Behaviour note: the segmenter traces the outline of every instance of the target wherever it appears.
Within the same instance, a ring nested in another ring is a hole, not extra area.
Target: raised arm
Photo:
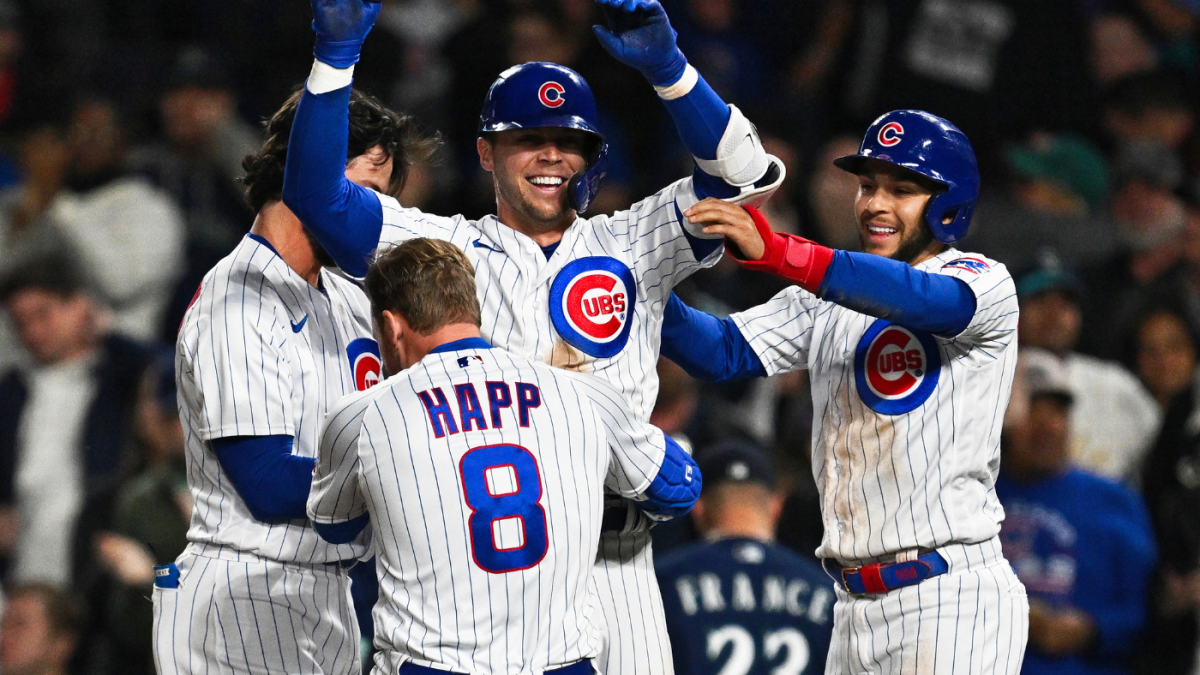
[[[314,51],[315,61],[299,102],[289,142],[282,199],[345,272],[358,277],[365,275],[368,260],[378,245],[383,219],[382,207],[375,193],[348,180],[345,175],[348,160],[349,114],[354,64],[358,61],[362,43],[372,27],[381,7],[380,3],[361,0],[312,0],[316,38]]]

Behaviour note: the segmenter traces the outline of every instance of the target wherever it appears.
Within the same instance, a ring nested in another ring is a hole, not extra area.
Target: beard
[[[307,240],[313,252],[315,260],[324,267],[334,268],[338,266],[333,258],[307,227],[304,227],[303,230]]]
[[[525,197],[516,181],[497,176],[495,180],[495,186],[497,198],[505,203],[513,210],[519,213],[532,223],[543,226],[546,231],[553,230],[560,226],[570,210],[564,200],[553,213],[547,214],[541,211],[538,206]],[[523,180],[521,177],[515,180]]]
[[[910,232],[905,232],[897,249],[888,258],[902,262],[909,263],[914,260],[932,244],[934,237],[931,229],[924,222],[921,226]],[[869,251],[869,231],[862,225],[859,232],[861,246],[863,251]]]

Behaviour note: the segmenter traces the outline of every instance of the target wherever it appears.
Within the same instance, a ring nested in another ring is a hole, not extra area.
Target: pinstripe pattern
[[[177,561],[181,573],[179,589],[154,588],[154,659],[160,675],[223,675],[236,673],[305,675],[359,673],[359,642],[346,571],[339,566],[287,564],[243,554],[241,561],[185,554]]]
[[[834,617],[834,632],[825,675],[906,675],[914,673],[933,675],[1015,675],[1020,672],[1028,633],[1028,603],[1024,588],[1000,553],[998,538],[980,544],[948,547],[946,555],[951,561],[951,572],[921,583],[876,596],[851,597],[838,586]]]
[[[884,594],[852,598],[839,587],[834,632],[826,670],[827,675],[926,673],[1016,674],[1020,669],[1028,631],[1028,606],[1023,588],[1003,558],[997,537],[1004,514],[993,487],[998,473],[1001,424],[1010,393],[1016,358],[1017,301],[1014,284],[1004,265],[973,255],[967,264],[946,265],[965,256],[952,248],[917,266],[918,270],[954,276],[967,283],[976,297],[976,313],[967,328],[955,338],[934,337],[941,364],[933,391],[913,409],[895,414],[879,413],[863,395],[856,377],[856,354],[867,353],[876,319],[820,299],[794,286],[763,305],[733,317],[770,374],[806,368],[811,374],[814,409],[812,464],[821,499],[824,536],[816,554],[847,566],[894,559],[897,553],[920,548],[939,550],[950,564],[950,573]]]
[[[328,409],[343,395],[355,390],[355,379],[347,349],[353,340],[371,336],[367,299],[352,282],[323,270],[319,290],[304,282],[264,241],[249,235],[205,276],[198,296],[186,314],[177,342],[176,376],[180,394],[180,414],[185,434],[188,484],[195,502],[186,551],[177,562],[182,573],[179,589],[155,589],[155,654],[160,673],[359,673],[358,628],[349,597],[349,578],[339,566],[325,564],[360,557],[369,550],[369,533],[347,545],[333,546],[321,540],[305,520],[266,523],[255,520],[226,476],[209,445],[213,439],[237,436],[288,435],[294,438],[293,453],[315,458],[321,424]]]
[[[625,211],[578,220],[567,229],[559,246],[548,261],[536,242],[504,225],[491,215],[474,222],[460,216],[444,218],[405,208],[389,197],[380,196],[383,208],[382,247],[420,236],[449,240],[464,250],[475,267],[483,335],[493,344],[522,357],[597,375],[611,383],[629,402],[638,420],[647,420],[658,393],[657,365],[663,308],[672,288],[698,269],[716,263],[720,250],[697,262],[685,235],[681,210],[696,202],[689,178],[674,183]],[[602,673],[617,675],[671,675],[673,668],[664,614],[654,575],[649,533],[604,534],[596,570],[601,605],[608,623],[608,644],[598,660]],[[628,345],[613,358],[593,358],[567,345],[551,324],[549,306],[550,287],[559,271],[570,261],[587,256],[609,256],[622,262],[632,270],[637,290]]]
[[[375,534],[381,598],[375,609],[377,663],[389,673],[403,661],[479,675],[533,673],[598,655],[602,620],[595,610],[598,599],[592,572],[599,536],[604,486],[634,498],[647,488],[662,461],[665,450],[662,432],[638,420],[619,392],[603,380],[530,362],[498,349],[472,349],[433,354],[378,386],[343,400],[328,417],[308,511],[315,522],[338,523],[369,513]],[[472,513],[464,494],[463,457],[486,446],[521,445],[536,459],[548,532],[548,551],[531,567],[498,573],[484,570],[468,523]],[[516,396],[511,407],[497,409],[500,425],[492,416],[486,392],[489,383],[502,383],[512,391],[519,382],[538,387],[541,405],[528,410],[528,426],[521,426]],[[454,391],[463,384],[479,392],[487,428],[466,430]],[[452,432],[449,418],[439,418],[443,435],[438,437],[420,392],[444,391],[457,432]]]
[[[990,270],[979,273],[943,265],[964,255],[952,249],[918,266],[920,270],[956,276],[969,284],[977,299],[977,312],[966,330],[954,339],[936,338],[943,366],[935,390],[923,404],[906,414],[888,415],[876,412],[863,401],[855,386],[855,349],[875,319],[820,299],[794,286],[786,289],[762,306],[733,316],[738,326],[762,360],[769,374],[798,369],[810,370],[814,400],[813,467],[821,498],[825,534],[817,555],[846,562],[870,561],[913,548],[934,549],[951,542],[983,542],[997,535],[1004,512],[994,492],[1002,418],[1009,398],[1016,357],[1017,302],[1013,282],[1002,264],[987,260]]]

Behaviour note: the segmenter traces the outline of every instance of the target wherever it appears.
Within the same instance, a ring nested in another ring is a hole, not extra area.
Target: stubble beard
[[[896,251],[884,257],[906,263],[910,263],[918,258],[932,243],[934,239],[931,229],[926,226],[921,226],[910,232],[905,232]],[[862,250],[869,252],[870,248],[869,230],[864,226],[860,226],[859,234]]]
[[[557,231],[569,213],[569,209],[565,204],[556,209],[555,213],[548,215],[541,212],[534,203],[527,199],[520,189],[514,182],[503,180],[498,177],[495,181],[498,200],[502,201],[513,211],[523,216],[527,224],[539,232]]]

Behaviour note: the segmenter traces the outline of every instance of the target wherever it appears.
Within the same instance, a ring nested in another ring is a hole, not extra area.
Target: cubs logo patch
[[[381,364],[379,347],[376,341],[370,338],[357,338],[349,343],[347,347],[347,354],[354,378],[355,387],[356,391],[363,391],[380,382],[382,378]]]
[[[948,268],[962,269],[975,274],[980,274],[990,270],[990,265],[984,261],[976,258],[965,257],[957,259],[943,265],[943,269]]]
[[[557,108],[564,104],[565,100],[564,94],[566,89],[558,82],[548,81],[539,88],[538,95],[540,102],[545,106],[551,108]]]
[[[633,308],[636,302],[636,288],[632,273],[627,266],[613,258],[595,256],[577,259],[566,265],[557,275],[551,287],[550,300],[550,312],[553,326],[567,343],[586,354],[598,358],[607,358],[618,354],[625,346],[631,329]]]
[[[909,412],[923,404],[933,392],[940,376],[941,354],[935,339],[927,333],[905,328],[879,318],[868,329],[859,341],[855,355],[855,374],[857,390],[861,399],[874,411],[888,415],[897,415]]]
[[[891,147],[896,145],[901,141],[901,137],[904,133],[904,127],[896,122],[890,122],[882,127],[879,131],[877,137],[879,144],[886,147]]]

